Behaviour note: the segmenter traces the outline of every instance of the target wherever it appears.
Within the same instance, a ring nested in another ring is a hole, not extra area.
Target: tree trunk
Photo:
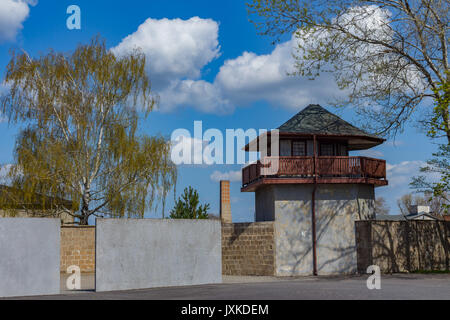
[[[81,225],[88,225],[89,213],[89,198],[90,198],[89,194],[85,194],[84,196],[83,194],[82,201],[81,216],[79,223]]]
[[[88,212],[89,210],[87,206],[85,208],[85,204],[83,204],[83,207],[81,211],[81,216],[79,223],[81,225],[88,225],[88,220],[89,216]]]

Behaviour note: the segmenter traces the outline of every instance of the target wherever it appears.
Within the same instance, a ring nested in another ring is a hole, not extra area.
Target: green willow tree
[[[165,197],[176,181],[176,168],[170,159],[170,145],[164,137],[138,134],[138,124],[141,113],[146,119],[156,103],[151,91],[150,81],[145,72],[145,56],[138,51],[122,57],[117,57],[106,49],[104,41],[97,37],[86,45],[80,45],[70,55],[52,51],[37,58],[30,57],[26,52],[14,53],[7,67],[5,82],[11,89],[1,100],[3,113],[8,116],[10,121],[26,124],[17,139],[14,153],[16,162],[9,171],[13,186],[23,191],[26,199],[20,201],[33,202],[36,195],[46,195],[38,199],[70,199],[72,203],[71,211],[62,204],[61,200],[45,205],[61,212],[66,212],[78,219],[81,225],[86,225],[90,216],[111,217],[142,217],[147,209],[157,207],[157,202],[162,201],[164,210]]]
[[[171,210],[170,218],[175,219],[208,219],[209,217],[207,212],[211,206],[209,204],[201,205],[199,207],[199,196],[197,191],[191,187],[184,189],[184,193],[177,201],[172,211]]]
[[[315,78],[323,72],[332,72],[339,87],[348,93],[348,99],[337,103],[341,105],[351,104],[363,118],[368,130],[384,136],[393,136],[404,128],[405,124],[413,119],[413,115],[420,109],[419,123],[431,137],[444,137],[450,145],[449,85],[450,77],[448,58],[449,10],[449,0],[252,0],[248,5],[249,14],[261,34],[272,36],[279,40],[284,35],[293,35],[296,47],[293,54],[296,62],[294,74]]]

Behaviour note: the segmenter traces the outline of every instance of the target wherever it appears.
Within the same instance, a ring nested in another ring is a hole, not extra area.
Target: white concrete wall
[[[316,197],[317,265],[319,275],[356,273],[357,269],[355,232],[354,221],[368,219],[374,217],[374,187],[369,185],[347,184],[337,184],[333,185],[317,185]],[[312,244],[312,215],[311,200],[313,185],[278,185],[271,188],[274,200],[275,229],[276,275],[281,276],[312,275],[313,271]]]
[[[203,220],[115,219],[97,219],[96,240],[96,291],[107,291],[172,286],[218,283],[222,283],[221,242],[221,221]]]
[[[59,294],[60,286],[60,219],[38,218],[0,218],[0,297],[22,296]]]
[[[49,211],[41,211],[11,210],[13,211],[7,210],[0,210],[0,217],[11,218],[55,218],[60,220],[64,224],[74,224],[75,218],[66,212],[52,213]]]

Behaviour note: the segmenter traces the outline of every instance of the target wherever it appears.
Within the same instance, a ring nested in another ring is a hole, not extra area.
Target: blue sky
[[[23,49],[32,55],[44,54],[50,48],[59,51],[71,52],[79,43],[85,43],[98,34],[105,38],[108,47],[120,55],[137,46],[142,48],[150,63],[147,69],[155,90],[161,96],[161,106],[142,125],[142,131],[149,134],[161,133],[169,138],[174,129],[185,128],[192,132],[194,121],[202,120],[204,129],[216,128],[224,132],[228,128],[263,128],[267,129],[276,128],[310,103],[319,103],[333,112],[337,112],[326,103],[341,95],[331,76],[321,77],[313,81],[305,79],[289,77],[285,74],[291,66],[291,45],[288,37],[275,46],[271,44],[272,39],[258,35],[253,25],[249,22],[244,2],[238,0],[216,1],[164,1],[160,0],[146,1],[50,1],[0,0],[0,72],[3,79],[10,49]],[[397,213],[396,199],[410,191],[408,184],[411,176],[417,174],[418,169],[436,148],[424,135],[410,125],[396,139],[362,154],[387,160],[390,186],[376,189],[377,195],[387,198],[392,214]],[[211,203],[211,212],[219,213],[219,177],[232,179],[231,192],[233,221],[252,221],[254,212],[254,193],[240,193],[239,171],[242,165],[198,166],[183,166],[179,168],[178,195],[188,184],[198,189],[202,201]],[[13,162],[13,150],[15,137],[21,126],[12,125],[0,120],[0,164],[5,165]],[[67,7],[74,4],[81,8],[81,30],[68,30],[66,26]],[[350,108],[338,114],[348,121],[358,124],[354,110]],[[167,209],[173,207],[173,194],[168,199]],[[152,212],[149,217],[159,217],[161,212]]]

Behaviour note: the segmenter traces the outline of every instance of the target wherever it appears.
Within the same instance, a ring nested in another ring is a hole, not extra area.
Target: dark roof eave
[[[374,136],[368,135],[361,135],[341,134],[324,134],[316,133],[318,134],[312,133],[307,133],[287,132],[280,132],[280,137],[281,135],[288,136],[286,135],[293,136],[303,136],[314,137],[312,136],[321,137],[327,137],[348,138],[363,138],[368,140],[379,141],[382,143],[386,141],[386,139]]]
[[[386,139],[373,136],[362,135],[334,134],[320,134],[308,133],[286,132],[279,132],[279,136],[303,137],[313,137],[315,136],[319,138],[321,137],[334,138],[351,138],[364,139],[370,141],[376,142],[377,144],[370,146],[373,147],[383,143],[387,140]],[[258,137],[247,144],[245,146],[242,150],[249,151],[249,147],[251,143],[252,143],[256,140],[259,141],[259,135]],[[363,147],[359,147],[359,148],[353,150],[361,150],[365,148]],[[271,132],[268,132],[267,135],[270,136]]]

